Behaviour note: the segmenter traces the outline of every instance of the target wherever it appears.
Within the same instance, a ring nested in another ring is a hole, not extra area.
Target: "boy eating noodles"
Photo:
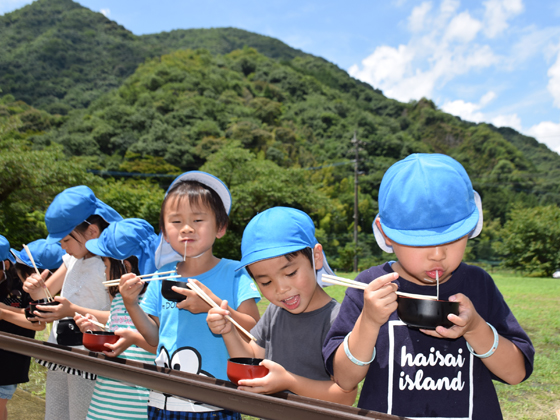
[[[418,419],[501,419],[502,415],[492,379],[515,385],[528,378],[533,368],[534,349],[529,338],[511,312],[489,274],[480,268],[462,263],[467,240],[478,235],[482,228],[482,211],[480,198],[474,190],[465,169],[453,158],[438,154],[414,154],[391,166],[383,178],[379,192],[379,213],[373,224],[376,241],[384,251],[396,254],[397,260],[373,267],[360,274],[355,280],[368,284],[364,292],[348,288],[339,314],[328,335],[323,351],[328,369],[342,389],[353,389],[365,377],[358,407]],[[439,279],[439,298],[459,303],[459,315],[449,314],[448,318],[454,325],[449,328],[437,326],[435,330],[412,329],[398,319],[396,291],[436,296],[436,279]]]
[[[222,302],[221,308],[212,309],[208,312],[207,323],[214,334],[221,334],[231,357],[267,358],[261,364],[269,369],[269,374],[263,378],[239,381],[239,389],[257,393],[273,393],[287,390],[299,395],[350,405],[355,401],[356,391],[345,392],[334,383],[325,369],[321,349],[326,335],[341,306],[325,292],[318,283],[322,271],[331,272],[323,252],[314,235],[315,229],[312,221],[306,213],[292,208],[276,207],[267,210],[254,217],[246,227],[242,240],[242,258],[238,269],[245,267],[256,282],[261,292],[271,303],[263,316],[251,331],[258,341],[247,343],[225,317],[228,313],[226,300]]]

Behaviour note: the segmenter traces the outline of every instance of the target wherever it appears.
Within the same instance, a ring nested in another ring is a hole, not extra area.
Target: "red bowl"
[[[116,343],[120,337],[111,332],[103,331],[88,331],[83,334],[83,345],[88,349],[95,352],[111,351],[106,347],[104,345],[105,343],[112,344]]]
[[[227,375],[231,382],[237,385],[239,380],[261,378],[265,376],[269,373],[269,369],[258,364],[264,360],[257,358],[229,358],[227,365]]]

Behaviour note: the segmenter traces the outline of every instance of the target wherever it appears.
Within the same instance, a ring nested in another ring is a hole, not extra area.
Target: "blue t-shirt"
[[[227,368],[228,352],[221,335],[214,335],[209,328],[206,321],[207,313],[194,314],[186,310],[176,308],[177,303],[169,301],[161,295],[161,281],[151,281],[147,289],[146,295],[141,304],[142,309],[148,314],[159,318],[159,341],[156,362],[157,366],[165,366],[186,372],[227,380],[226,372]],[[237,309],[242,302],[249,299],[260,300],[260,295],[254,283],[245,269],[236,272],[237,261],[221,259],[219,263],[209,271],[195,277],[221,299],[227,300],[230,307]],[[176,268],[177,262],[172,262],[160,268],[161,272],[169,271]],[[177,279],[183,281],[187,279]]]

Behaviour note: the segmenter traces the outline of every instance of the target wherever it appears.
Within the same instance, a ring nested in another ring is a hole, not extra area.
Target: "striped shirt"
[[[112,379],[104,377],[97,377],[93,395],[86,420],[118,420],[147,419],[147,406],[149,390],[145,388],[137,387]],[[108,326],[110,331],[114,331],[120,328],[128,328],[136,330],[124,305],[121,294],[117,294],[112,301]],[[149,364],[152,364],[156,356],[133,344],[118,357]],[[141,301],[143,295],[138,298]]]

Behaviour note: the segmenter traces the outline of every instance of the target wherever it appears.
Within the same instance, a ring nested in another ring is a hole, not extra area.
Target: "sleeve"
[[[257,339],[256,344],[262,348],[266,348],[266,342],[270,340],[270,326],[272,321],[274,305],[269,305],[265,311],[263,315],[257,323],[251,330],[251,334]]]
[[[503,296],[490,276],[487,272],[486,274],[491,285],[489,293],[491,310],[490,310],[486,321],[494,326],[500,335],[514,343],[524,355],[526,375],[524,381],[531,375],[533,369],[535,350],[533,345],[528,335],[523,329],[513,314],[506,302]],[[500,378],[494,377],[493,378],[502,382]]]
[[[330,375],[334,375],[333,368],[333,361],[334,355],[337,349],[343,341],[345,337],[353,328],[357,320],[361,313],[363,306],[363,297],[360,298],[361,291],[354,289],[348,288],[340,308],[338,315],[334,321],[325,339],[323,347],[323,357],[325,361],[325,366]]]
[[[260,294],[254,282],[250,276],[245,268],[244,268],[235,274],[238,278],[238,287],[236,297],[237,295],[235,310],[243,301],[250,299],[255,299],[256,304],[261,300]]]
[[[163,299],[161,293],[161,281],[151,281],[148,286],[145,293],[144,297],[141,302],[140,305],[143,311],[150,315],[160,318],[161,300]]]

